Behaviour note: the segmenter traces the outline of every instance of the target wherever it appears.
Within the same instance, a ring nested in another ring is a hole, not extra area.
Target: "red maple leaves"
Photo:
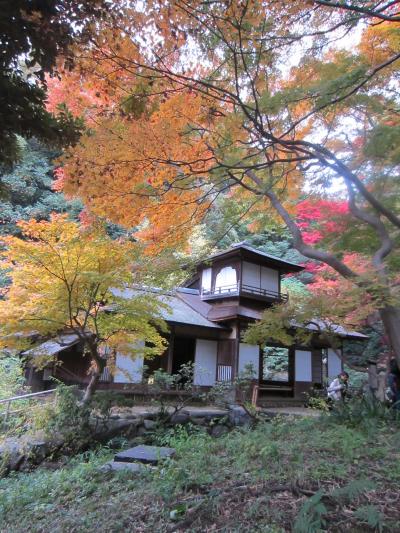
[[[333,233],[339,233],[345,229],[347,223],[348,205],[346,201],[323,200],[304,200],[297,205],[297,226],[301,229],[304,242],[310,245],[315,245],[326,237]]]

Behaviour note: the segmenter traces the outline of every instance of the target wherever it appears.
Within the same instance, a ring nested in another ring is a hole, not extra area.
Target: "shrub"
[[[180,424],[166,430],[164,429],[160,432],[153,435],[155,445],[172,447],[178,450],[182,445],[187,446],[187,442],[191,440],[194,436],[205,435],[205,429],[190,423],[184,425],[180,425]]]
[[[24,387],[24,374],[23,365],[19,357],[13,356],[4,352],[0,352],[0,399],[3,399],[21,394],[29,393],[29,389]],[[10,416],[6,422],[4,415],[7,404],[0,404],[0,430],[2,433],[17,434],[24,430],[29,414],[29,407],[33,401],[30,400],[21,400],[11,405],[11,411],[17,411],[19,412]]]
[[[120,407],[132,405],[132,400],[127,398],[122,394],[111,391],[97,391],[91,399],[88,407],[91,409],[93,415],[100,421],[104,423],[110,418],[112,408],[116,406],[120,406]]]
[[[215,384],[207,395],[207,399],[219,404],[234,403],[236,395],[240,403],[244,403],[248,408],[248,403],[251,398],[251,393],[256,372],[253,365],[249,362],[232,382],[218,382]],[[232,397],[232,392],[234,393]]]
[[[348,401],[335,403],[328,417],[328,421],[340,424],[344,424],[349,427],[359,427],[368,430],[374,430],[378,424],[391,423],[400,423],[400,411],[392,408],[370,396],[364,396],[360,398],[354,398]]]
[[[294,533],[318,533],[323,530],[326,523],[324,516],[327,512],[327,508],[322,501],[324,494],[322,490],[320,490],[315,494],[306,500],[301,509],[295,521],[293,529]]]
[[[23,366],[19,357],[9,355],[0,352],[0,399],[13,396],[20,392],[23,393],[27,391],[23,388],[24,380],[24,375]]]
[[[54,403],[49,403],[44,406],[38,405],[34,412],[32,423],[33,429],[39,429],[44,430],[46,434],[50,436],[57,435],[63,440],[65,449],[78,450],[86,443],[90,436],[89,420],[90,410],[89,406],[85,405],[81,405],[78,401],[78,393],[77,388],[59,384],[56,391],[56,399]]]

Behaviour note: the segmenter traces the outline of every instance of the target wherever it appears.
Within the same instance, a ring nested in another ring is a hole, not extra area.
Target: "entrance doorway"
[[[177,374],[180,370],[182,365],[185,365],[189,363],[194,363],[195,354],[195,350],[196,340],[192,338],[175,337],[173,346],[172,367],[172,374]]]

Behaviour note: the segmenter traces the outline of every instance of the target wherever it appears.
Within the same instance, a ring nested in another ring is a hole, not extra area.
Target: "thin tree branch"
[[[330,8],[343,10],[348,11],[369,17],[376,18],[380,19],[384,21],[396,22],[400,22],[400,16],[398,15],[398,11],[393,15],[388,15],[383,12],[391,7],[399,3],[398,0],[389,3],[383,6],[379,9],[374,9],[374,7],[371,9],[359,6],[353,4],[333,1],[327,0],[314,0],[314,3],[320,6],[330,7]],[[379,4],[382,2],[378,2],[378,6]]]

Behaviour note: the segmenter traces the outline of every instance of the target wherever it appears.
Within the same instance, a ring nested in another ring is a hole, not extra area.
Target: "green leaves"
[[[339,344],[338,326],[342,326],[351,330],[352,321],[356,320],[355,316],[348,316],[355,306],[355,301],[350,294],[348,299],[344,298],[339,300],[335,295],[316,293],[316,294],[297,292],[293,292],[287,303],[277,304],[268,309],[264,312],[261,320],[249,327],[244,336],[245,343],[265,345],[270,340],[288,346],[295,344],[302,345],[308,345],[312,338],[316,337],[334,347]],[[360,305],[357,318],[361,321],[369,312],[369,307]],[[355,296],[359,293],[355,292]]]
[[[360,507],[355,511],[355,515],[361,522],[366,523],[369,527],[374,529],[380,533],[383,531],[384,523],[384,517],[382,513],[378,510],[376,506],[372,505],[365,505]]]
[[[311,497],[306,500],[301,509],[295,521],[293,529],[294,533],[320,533],[322,530],[326,523],[324,516],[327,512],[327,508],[322,501],[324,494],[323,490],[319,490]]]
[[[332,78],[327,80],[322,77],[321,84],[317,87],[314,90],[317,95],[315,102],[315,108],[321,108],[326,106],[337,100],[347,97],[357,85],[363,82],[366,78],[366,67],[362,65],[356,67],[343,73],[343,65],[334,65],[334,70]],[[325,74],[327,69],[323,69],[323,74]]]
[[[371,132],[365,145],[364,150],[365,155],[379,161],[394,164],[400,164],[400,126],[396,125],[397,126],[386,124],[378,124]]]
[[[21,234],[16,224],[20,220],[28,220],[32,218],[39,220],[49,218],[51,212],[64,213],[69,212],[72,218],[76,218],[83,207],[79,200],[66,200],[62,193],[56,193],[52,189],[54,165],[51,161],[58,155],[57,151],[48,148],[33,140],[29,141],[19,138],[19,148],[21,155],[20,161],[12,170],[2,175],[1,180],[6,192],[5,198],[0,198],[0,207],[2,222],[0,229],[0,235]]]

